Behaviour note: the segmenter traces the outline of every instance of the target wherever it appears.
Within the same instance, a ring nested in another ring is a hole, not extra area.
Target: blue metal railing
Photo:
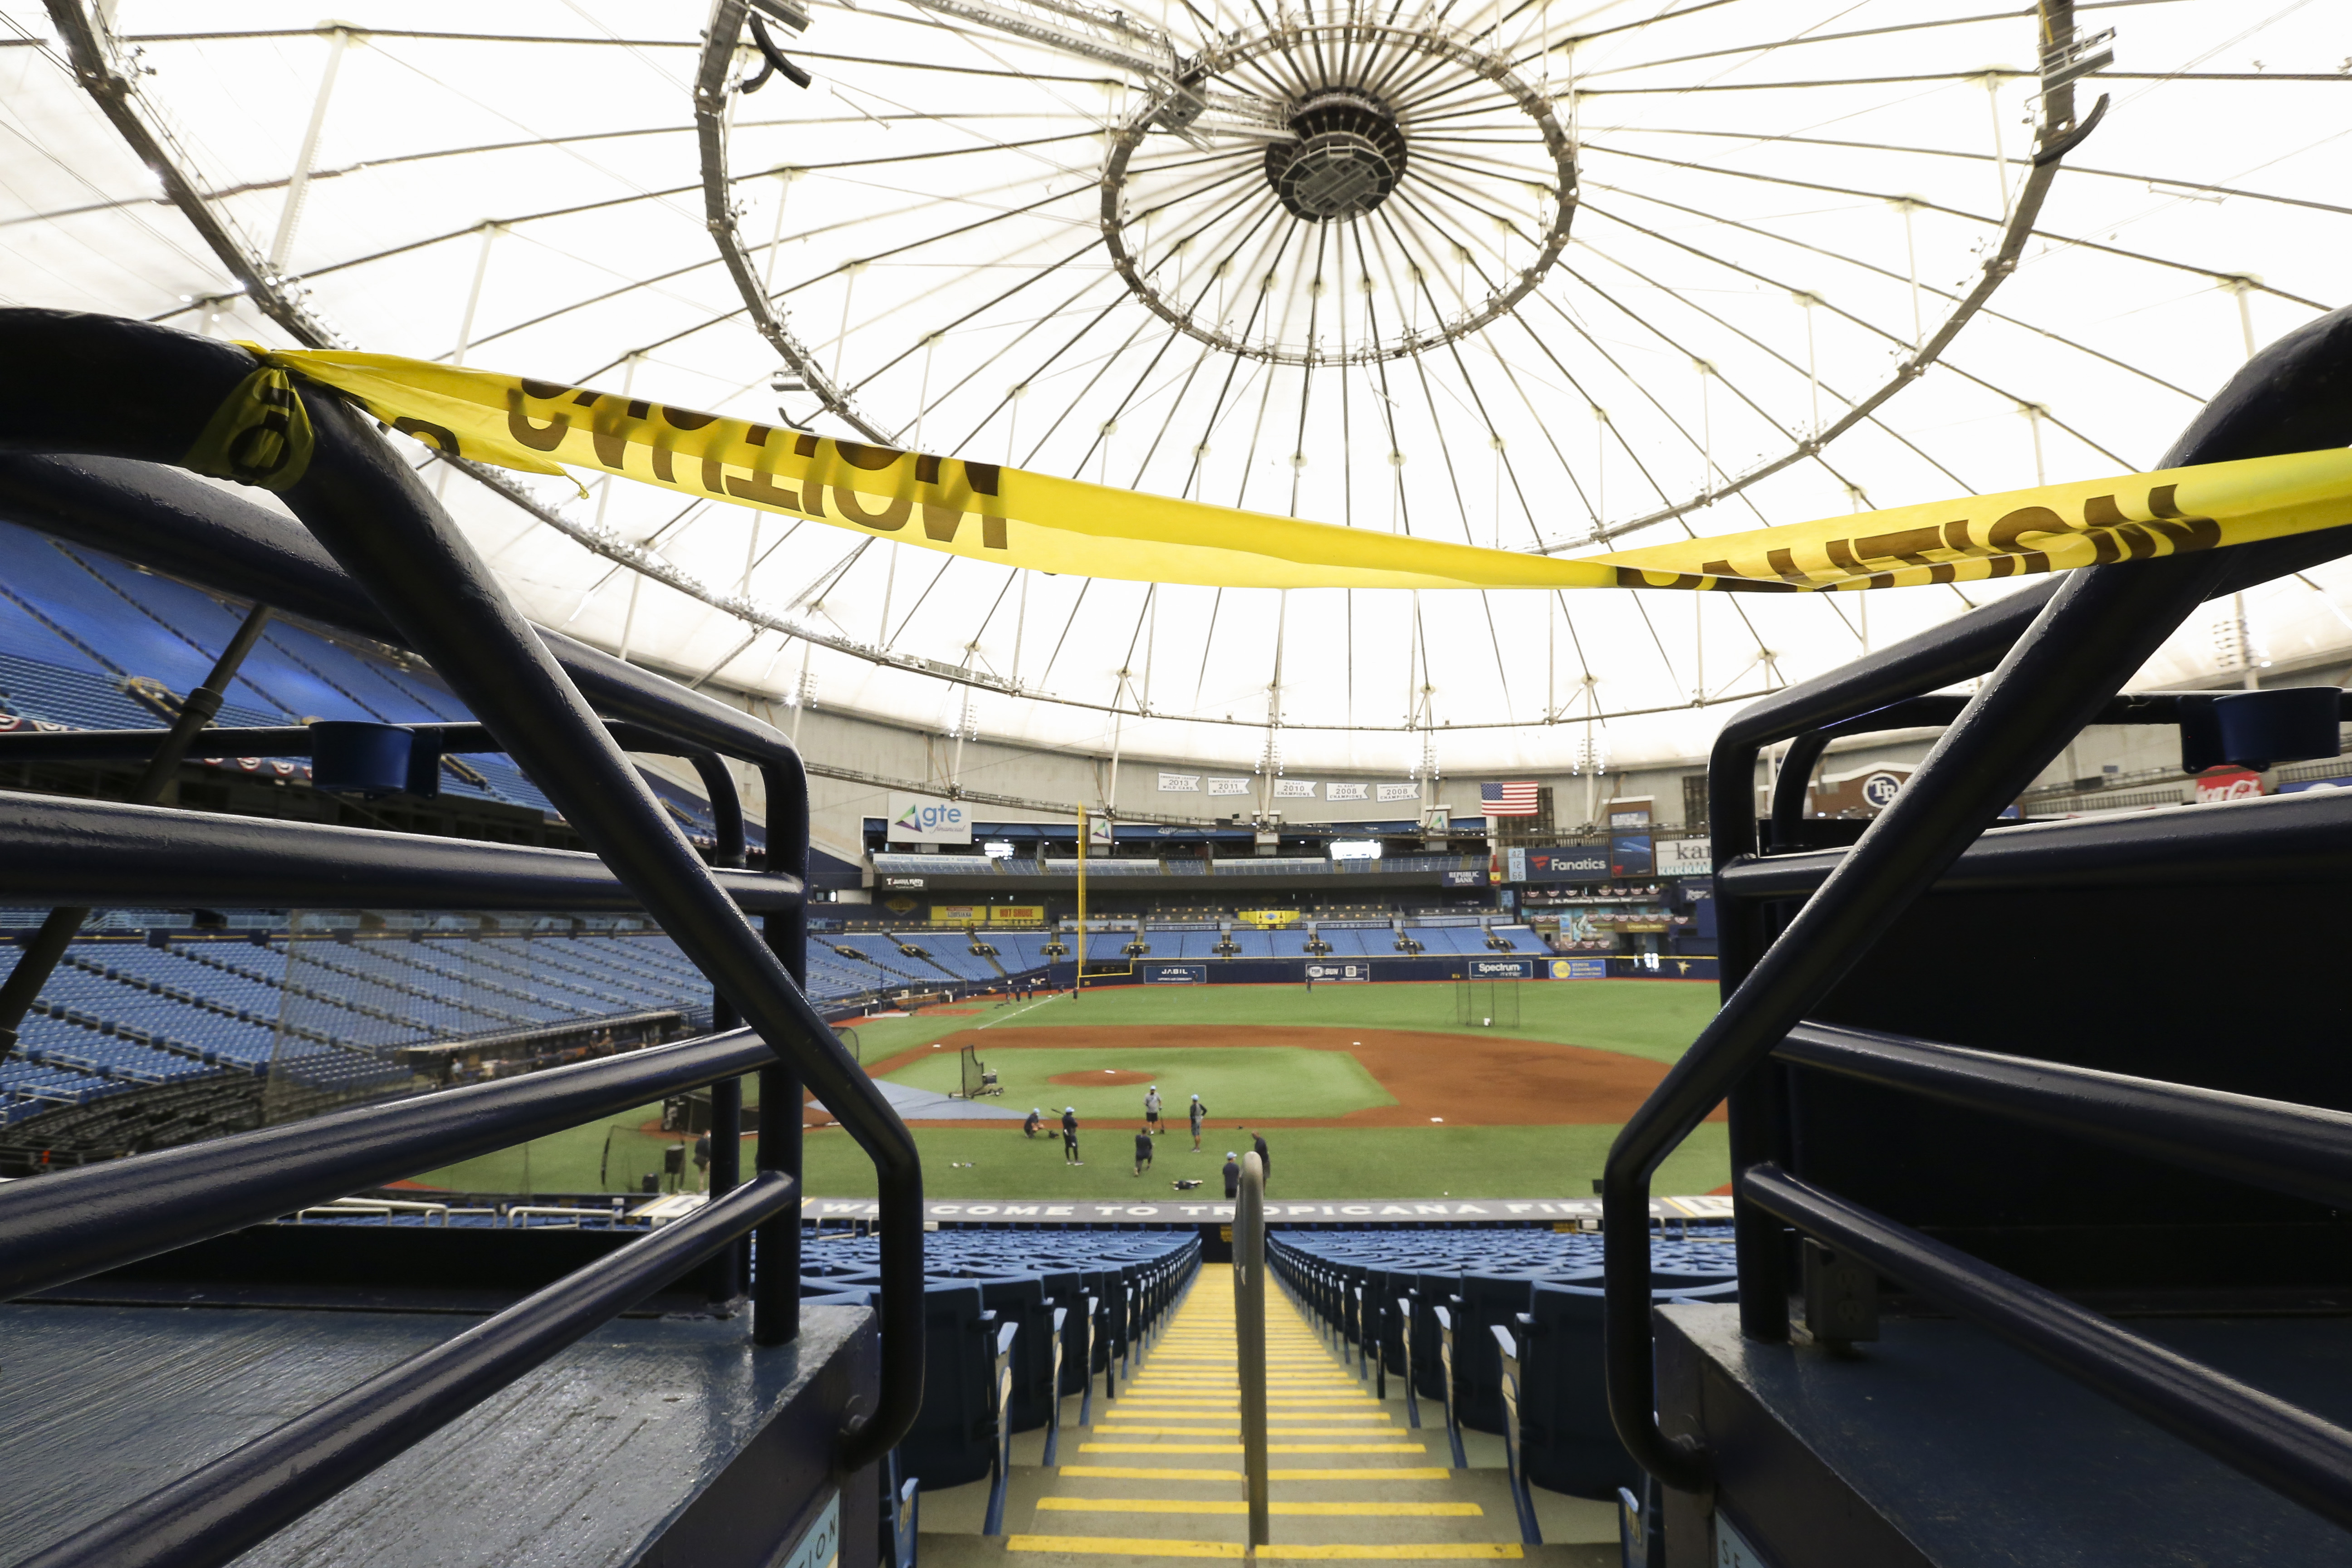
[[[1743,1332],[1759,1340],[1786,1339],[1789,1321],[1783,1225],[1794,1225],[2168,1425],[2246,1472],[2338,1519],[2352,1520],[2352,1436],[2274,1402],[2228,1398],[2212,1375],[2032,1286],[1790,1177],[1779,1057],[2053,1123],[2210,1169],[2233,1164],[2245,1180],[2339,1181],[2351,1151],[2325,1112],[2071,1070],[1802,1025],[1803,1017],[1927,889],[2008,859],[2024,875],[2061,873],[2025,830],[1977,843],[1978,836],[2087,722],[2176,721],[2180,716],[2115,694],[2199,603],[2346,552],[2343,529],[2222,551],[2095,567],[2040,585],[1757,704],[1725,726],[1709,763],[1724,1008],[1615,1140],[1604,1173],[1607,1373],[1612,1424],[1642,1467],[1671,1486],[1696,1491],[1712,1483],[1709,1456],[1661,1433],[1654,1407],[1646,1208],[1651,1173],[1717,1104],[1729,1100]],[[2352,444],[2352,398],[2343,390],[2352,353],[2352,311],[2339,311],[2273,344],[2248,363],[2157,465],[2168,468]],[[1800,783],[1774,800],[1777,837],[1830,731],[1948,725],[1909,783],[1847,852],[1755,859],[1755,768],[1764,747],[1795,738]],[[1768,932],[1769,900],[1805,900],[1777,935]],[[1993,671],[1966,701],[1920,694]],[[2129,840],[2145,827],[2119,824],[2068,841]],[[2218,839],[2293,825],[2231,821]],[[2241,844],[2197,853],[2244,861]],[[2249,1147],[2293,1131],[2280,1149]]]
[[[18,796],[1,809],[0,896],[67,905],[135,876],[142,892],[179,882],[210,889],[197,903],[646,908],[718,989],[721,1021],[740,1016],[751,1029],[44,1177],[0,1192],[0,1297],[18,1295],[703,1084],[730,1084],[757,1069],[767,1105],[799,1106],[803,1078],[876,1163],[882,1209],[880,1396],[840,1433],[834,1463],[845,1474],[878,1461],[911,1425],[923,1388],[921,1181],[911,1135],[803,996],[808,813],[804,770],[789,741],[745,715],[529,624],[417,479],[365,418],[338,398],[299,388],[316,440],[307,470],[279,493],[302,530],[216,490],[146,466],[178,464],[210,416],[255,368],[244,350],[146,324],[60,312],[0,310],[0,338],[12,363],[50,367],[0,389],[0,487],[18,518],[236,595],[407,647],[422,654],[595,852],[590,856]],[[693,1220],[665,1228],[54,1547],[40,1562],[215,1564],[230,1558],[671,1279],[757,1236],[752,1335],[762,1345],[790,1342],[798,1329],[800,1118],[763,1117],[753,1181],[715,1162],[712,1202]],[[767,789],[767,874],[713,871],[682,836],[606,728],[606,716],[655,731],[622,737],[688,755],[711,783],[720,862],[743,859],[740,812],[720,756],[757,766]]]

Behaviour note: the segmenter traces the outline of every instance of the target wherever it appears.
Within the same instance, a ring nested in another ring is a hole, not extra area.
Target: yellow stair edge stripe
[[[1128,1387],[1146,1387],[1164,1382],[1171,1387],[1194,1387],[1198,1389],[1233,1388],[1233,1377],[1217,1377],[1210,1373],[1184,1372],[1158,1375],[1145,1372]],[[1318,1383],[1338,1389],[1353,1389],[1356,1380],[1335,1368],[1331,1373],[1265,1373],[1266,1387]]]
[[[1476,1502],[1381,1502],[1360,1501],[1295,1502],[1273,1501],[1269,1510],[1274,1515],[1301,1517],[1483,1517],[1484,1510]],[[1039,1511],[1168,1514],[1246,1515],[1248,1503],[1234,1500],[1127,1499],[1097,1499],[1075,1497],[1045,1497],[1037,1502]]]
[[[1227,1422],[1223,1424],[1179,1426],[1117,1426],[1099,1423],[1090,1429],[1098,1435],[1108,1436],[1213,1436],[1238,1434],[1236,1423]],[[1267,1429],[1270,1435],[1295,1436],[1362,1436],[1386,1434],[1370,1433],[1360,1427],[1335,1427],[1314,1426],[1292,1426],[1270,1424]]]
[[[1238,1454],[1244,1451],[1241,1443],[1157,1443],[1082,1442],[1079,1450],[1086,1453]],[[1396,1453],[1426,1453],[1426,1446],[1419,1443],[1360,1444],[1319,1444],[1269,1443],[1269,1454],[1313,1454],[1318,1455]]]
[[[1519,1544],[1506,1542],[1441,1542],[1385,1544],[1274,1544],[1256,1548],[1257,1558],[1290,1560],[1422,1561],[1437,1560],[1475,1561],[1523,1560],[1524,1553]],[[1240,1560],[1245,1550],[1240,1543],[1089,1536],[1023,1535],[1008,1536],[1006,1552]]]
[[[1226,1405],[1223,1411],[1112,1411],[1096,1418],[1096,1425],[1120,1420],[1171,1420],[1226,1428],[1242,1418],[1242,1413]],[[1396,1419],[1386,1411],[1266,1411],[1273,1420],[1347,1420],[1375,1427]]]
[[[1056,1467],[1060,1476],[1099,1479],[1200,1481],[1236,1484],[1245,1479],[1242,1471],[1211,1468],[1160,1468],[1077,1464]],[[1274,1481],[1331,1481],[1376,1480],[1385,1482],[1407,1480],[1444,1481],[1452,1479],[1453,1471],[1444,1468],[1313,1468],[1271,1467],[1268,1478]]]
[[[1241,1411],[1241,1394],[1129,1394],[1126,1399],[1105,1401],[1112,1411]],[[1266,1394],[1266,1411],[1387,1411],[1391,1401],[1380,1401],[1370,1394]]]
[[[1213,1421],[1238,1417],[1238,1403],[1223,1401],[1189,1405],[1156,1402],[1129,1404],[1122,1402],[1099,1413],[1099,1420],[1160,1419],[1182,1421]],[[1268,1409],[1272,1419],[1384,1422],[1395,1419],[1393,1413],[1377,1406],[1335,1405],[1328,1403],[1269,1401]]]

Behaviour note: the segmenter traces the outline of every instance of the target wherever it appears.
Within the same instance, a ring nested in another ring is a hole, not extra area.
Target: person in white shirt
[[[1156,1084],[1150,1086],[1144,1100],[1145,1115],[1149,1132],[1153,1136],[1160,1135],[1162,1103]]]

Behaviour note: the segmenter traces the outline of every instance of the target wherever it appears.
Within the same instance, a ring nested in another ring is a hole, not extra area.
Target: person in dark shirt
[[[692,1157],[696,1166],[699,1184],[707,1192],[709,1185],[709,1173],[712,1159],[712,1147],[710,1134],[706,1131],[698,1137],[694,1146]]]
[[[1199,1095],[1195,1092],[1191,1098],[1189,1111],[1190,1126],[1192,1141],[1192,1152],[1201,1152],[1201,1141],[1206,1109]]]
[[[1254,1150],[1261,1161],[1262,1183],[1270,1184],[1270,1157],[1266,1142],[1262,1134],[1253,1134]]]
[[[1077,1157],[1079,1152],[1078,1135],[1078,1122],[1074,1107],[1066,1107],[1061,1118],[1062,1137],[1064,1142],[1066,1165],[1083,1165],[1084,1162]]]
[[[1235,1152],[1228,1151],[1223,1171],[1225,1199],[1237,1200],[1242,1172]]]
[[[1034,1108],[1024,1122],[1024,1135],[1033,1140],[1038,1136],[1042,1127],[1042,1108]]]
[[[1139,1177],[1143,1169],[1152,1164],[1154,1131],[1150,1125],[1146,1124],[1139,1130],[1135,1139],[1136,1159],[1133,1174]]]

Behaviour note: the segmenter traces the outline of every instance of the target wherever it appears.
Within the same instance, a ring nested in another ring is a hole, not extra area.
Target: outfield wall
[[[1466,979],[1522,980],[1648,979],[1717,982],[1719,962],[1714,957],[1661,956],[1654,971],[1638,957],[1623,955],[1556,956],[1546,954],[1477,956],[1457,954],[1436,958],[1135,960],[1129,969],[1107,973],[1091,964],[1085,978],[1087,988],[1129,984],[1205,985],[1228,984],[1272,984],[1402,983],[1449,983]],[[1072,966],[1054,965],[1048,969],[1049,984],[1067,986]]]

